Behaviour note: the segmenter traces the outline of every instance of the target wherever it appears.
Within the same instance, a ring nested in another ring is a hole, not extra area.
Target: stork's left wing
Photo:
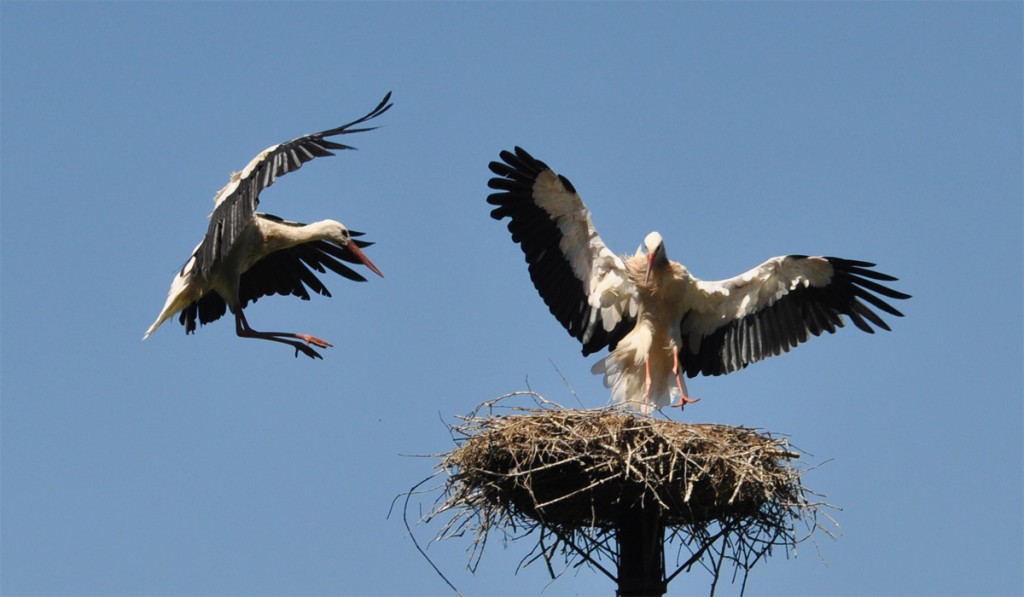
[[[389,92],[373,110],[361,118],[332,129],[300,137],[287,142],[267,148],[250,161],[242,171],[232,175],[232,179],[215,197],[215,208],[211,215],[208,230],[196,256],[195,270],[202,276],[208,275],[212,267],[226,255],[242,230],[251,220],[255,213],[261,191],[274,183],[276,178],[298,169],[307,162],[319,157],[335,155],[331,150],[346,150],[354,147],[325,139],[332,136],[370,131],[377,127],[355,127],[381,115],[391,107]]]
[[[615,344],[634,326],[637,309],[634,284],[628,278],[621,258],[609,250],[594,228],[589,212],[567,178],[556,174],[545,164],[517,146],[515,152],[501,151],[501,162],[490,162],[489,169],[498,176],[489,180],[488,187],[498,190],[487,198],[487,202],[497,207],[490,213],[494,219],[511,218],[508,227],[514,241],[519,243],[525,255],[532,281],[551,312],[572,336],[582,343],[584,356]]]
[[[322,274],[329,270],[353,281],[365,282],[366,278],[342,262],[357,264],[362,263],[350,250],[326,241],[316,241],[302,244],[268,254],[240,276],[238,297],[242,307],[263,297],[275,295],[293,295],[305,300],[310,300],[310,290],[326,297],[333,296],[315,272]],[[198,323],[204,325],[218,319],[227,312],[227,304],[217,292],[210,290],[198,300],[183,308],[178,320],[186,329],[186,333],[194,332]],[[350,230],[351,242],[360,248],[371,246],[372,242],[355,240],[364,233]],[[283,220],[268,214],[259,214],[259,217],[270,219],[278,223],[297,227],[305,224]]]
[[[709,282],[694,279],[690,309],[680,325],[684,347],[679,360],[689,376],[726,374],[768,357],[780,354],[826,331],[832,333],[845,324],[842,316],[848,316],[859,329],[873,334],[872,325],[885,330],[891,329],[872,307],[894,316],[903,315],[882,298],[907,299],[911,296],[880,284],[898,279],[872,269],[873,263],[830,257],[812,257],[793,255],[771,259],[756,268],[728,280]]]

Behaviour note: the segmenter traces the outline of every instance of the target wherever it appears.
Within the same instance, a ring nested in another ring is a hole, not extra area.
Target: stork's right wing
[[[768,357],[780,354],[825,332],[833,333],[844,325],[843,316],[848,317],[860,330],[874,334],[874,327],[889,331],[889,326],[871,307],[893,316],[903,316],[885,298],[903,300],[912,297],[882,284],[897,278],[873,269],[874,263],[831,257],[814,257],[791,255],[771,259],[741,275],[722,281],[695,280],[695,292],[691,294],[690,310],[682,322],[683,351],[680,360],[689,376],[726,374]]]
[[[497,207],[490,213],[494,219],[511,218],[508,227],[514,241],[521,244],[533,283],[552,313],[571,335],[582,343],[585,355],[613,346],[634,327],[637,310],[636,290],[626,273],[624,262],[607,247],[594,228],[588,210],[568,179],[555,173],[545,164],[517,146],[515,152],[501,151],[501,162],[491,162],[488,167],[497,177],[490,179],[487,186],[498,191],[488,196],[487,202]]]
[[[366,278],[344,263],[357,264],[362,263],[350,249],[322,240],[301,244],[267,255],[242,274],[239,281],[238,298],[242,307],[263,297],[275,295],[292,295],[304,300],[311,300],[310,290],[323,296],[332,297],[331,293],[317,274],[324,274],[329,270],[349,280],[365,283]],[[186,333],[194,333],[198,323],[204,325],[220,318],[227,312],[227,304],[217,292],[211,290],[181,310],[179,321],[185,328]],[[372,242],[357,240],[363,233],[356,231],[348,231],[353,238],[350,242],[361,248],[372,246]],[[286,221],[268,214],[258,214],[260,218],[270,219],[279,223],[299,227],[301,223]]]
[[[369,131],[376,127],[357,127],[387,111],[391,106],[389,92],[373,110],[361,118],[332,129],[304,136],[267,148],[251,160],[242,171],[234,174],[230,182],[218,192],[206,235],[196,254],[196,270],[202,276],[208,276],[213,267],[226,256],[241,232],[254,216],[262,190],[272,185],[276,179],[298,169],[304,164],[318,157],[335,155],[331,150],[341,150],[354,149],[348,145],[329,140],[328,137]]]

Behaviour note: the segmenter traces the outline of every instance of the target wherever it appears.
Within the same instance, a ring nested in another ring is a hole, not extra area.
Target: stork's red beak
[[[647,270],[645,278],[645,286],[648,286],[652,273],[655,256],[655,252],[648,252],[647,257]]]
[[[382,278],[384,277],[382,273],[362,251],[356,244],[354,241],[350,241],[347,245],[347,249],[351,251],[358,259],[372,271]]]

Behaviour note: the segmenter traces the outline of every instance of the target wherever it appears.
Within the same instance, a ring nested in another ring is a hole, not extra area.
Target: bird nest
[[[650,512],[665,530],[667,542],[678,541],[690,554],[676,559],[682,564],[666,581],[698,562],[713,572],[716,583],[723,560],[746,572],[777,545],[789,550],[819,527],[818,515],[824,503],[807,499],[811,493],[801,484],[801,472],[790,463],[800,455],[786,441],[745,427],[684,423],[635,414],[614,408],[591,410],[564,409],[531,393],[541,408],[511,408],[513,415],[495,415],[495,410],[506,397],[486,403],[451,427],[458,447],[440,457],[439,471],[447,474],[444,490],[426,520],[445,512],[453,514],[436,539],[474,535],[470,568],[475,570],[490,530],[501,529],[506,538],[519,539],[539,529],[539,542],[521,566],[543,557],[554,578],[553,557],[561,553],[569,564],[588,563],[616,579],[600,562],[605,557],[615,562],[618,556],[613,544],[615,530],[635,511]],[[806,521],[807,534],[797,533],[796,520]]]
[[[624,508],[656,508],[668,526],[700,524],[723,518],[755,516],[771,501],[795,503],[799,498],[794,469],[780,463],[796,456],[784,443],[746,428],[705,424],[688,424],[606,410],[551,410],[518,416],[469,420],[468,439],[446,457],[445,468],[451,470],[455,501],[476,508],[498,508],[547,524],[616,528]]]

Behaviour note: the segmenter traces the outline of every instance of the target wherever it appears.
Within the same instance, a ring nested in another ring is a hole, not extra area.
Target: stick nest
[[[607,410],[549,410],[512,417],[469,419],[460,430],[468,436],[466,442],[446,456],[444,467],[451,471],[455,501],[474,508],[498,509],[550,524],[616,528],[623,508],[652,507],[661,510],[666,526],[701,524],[718,519],[757,516],[769,502],[798,503],[801,494],[796,470],[779,462],[796,457],[785,442],[746,428],[707,424],[689,424]]]
[[[819,508],[829,504],[811,502],[801,482],[801,471],[789,463],[800,455],[786,441],[748,428],[709,424],[691,424],[638,415],[613,408],[594,410],[565,409],[544,400],[541,408],[511,408],[518,414],[495,416],[494,400],[451,426],[458,448],[441,456],[440,469],[448,474],[443,494],[428,518],[447,511],[456,513],[436,539],[475,534],[470,567],[475,569],[490,529],[501,528],[506,538],[518,539],[540,528],[540,540],[529,561],[543,556],[552,572],[551,557],[561,551],[569,562],[588,563],[615,577],[597,562],[604,556],[617,560],[611,539],[625,512],[637,508],[658,511],[669,543],[677,539],[692,555],[672,576],[699,561],[717,578],[723,561],[731,561],[737,569],[745,571],[775,546],[793,547],[817,529]],[[798,537],[793,522],[801,517],[807,523],[808,535]]]

